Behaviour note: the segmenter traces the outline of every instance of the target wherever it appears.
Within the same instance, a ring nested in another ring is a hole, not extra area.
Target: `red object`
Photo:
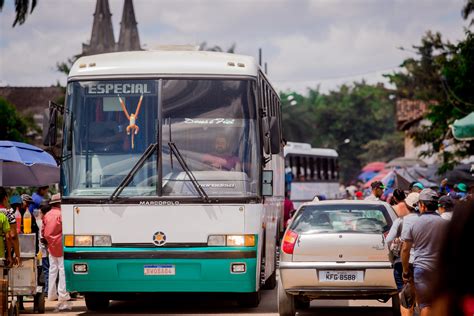
[[[462,302],[463,307],[464,315],[469,316],[470,316],[474,315],[474,296],[467,296],[463,298],[463,304]]]
[[[294,206],[292,201],[290,199],[286,198],[285,197],[284,204],[284,218],[285,228],[287,222],[290,218],[291,211],[295,210],[294,209]]]
[[[384,169],[386,164],[385,162],[372,162],[363,167],[362,171],[366,172],[367,171],[380,171]]]
[[[361,199],[363,197],[363,193],[361,191],[357,191],[355,194],[355,196],[359,199]]]
[[[42,232],[42,236],[46,239],[47,243],[48,250],[51,255],[55,257],[63,257],[62,232],[62,223],[61,210],[57,207],[53,207],[43,218]]]
[[[298,234],[290,230],[288,230],[283,239],[283,241],[282,250],[287,254],[293,254],[294,248],[298,238]]]

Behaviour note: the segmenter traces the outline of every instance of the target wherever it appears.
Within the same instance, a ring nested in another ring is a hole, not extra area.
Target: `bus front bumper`
[[[238,292],[243,293],[256,291],[257,270],[257,254],[256,247],[210,247],[178,249],[165,248],[159,249],[89,248],[68,248],[64,251],[64,262],[67,286],[67,291],[75,291],[83,293],[92,292]],[[232,271],[233,266],[238,265],[240,271]],[[246,267],[245,271],[241,271],[242,266]]]

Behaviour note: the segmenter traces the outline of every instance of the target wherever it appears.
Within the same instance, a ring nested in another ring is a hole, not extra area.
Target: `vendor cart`
[[[36,255],[36,234],[19,234],[21,261],[22,259],[22,266],[10,268],[7,275],[8,279],[8,296],[9,304],[8,315],[19,315],[19,298],[26,299],[24,298],[32,297],[34,302],[33,306],[34,312],[43,313],[45,312],[45,295],[43,292],[43,286],[38,285],[39,276],[39,272]]]

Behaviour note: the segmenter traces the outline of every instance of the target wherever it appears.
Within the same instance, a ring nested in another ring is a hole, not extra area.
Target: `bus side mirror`
[[[270,140],[271,144],[270,145],[270,149],[272,154],[279,154],[281,149],[280,144],[281,146],[280,134],[278,118],[276,117],[270,117],[270,136],[271,134]]]
[[[262,172],[262,195],[265,196],[273,196],[273,171],[271,170],[265,170],[263,171]]]
[[[56,145],[57,143],[57,109],[50,107],[49,109],[45,109],[43,113],[43,145],[48,147],[52,147]]]
[[[262,140],[265,154],[269,155],[271,152],[270,124],[269,125],[268,117],[266,116],[262,118]]]

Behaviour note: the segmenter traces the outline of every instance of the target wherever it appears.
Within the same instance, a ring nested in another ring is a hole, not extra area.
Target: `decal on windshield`
[[[91,95],[116,95],[120,94],[133,95],[140,95],[153,94],[153,84],[144,82],[140,83],[134,83],[108,82],[95,82],[87,85],[85,90],[86,94]]]
[[[197,119],[185,118],[184,121],[185,124],[189,124],[208,125],[234,125],[235,123],[235,119],[218,118],[212,119]]]

